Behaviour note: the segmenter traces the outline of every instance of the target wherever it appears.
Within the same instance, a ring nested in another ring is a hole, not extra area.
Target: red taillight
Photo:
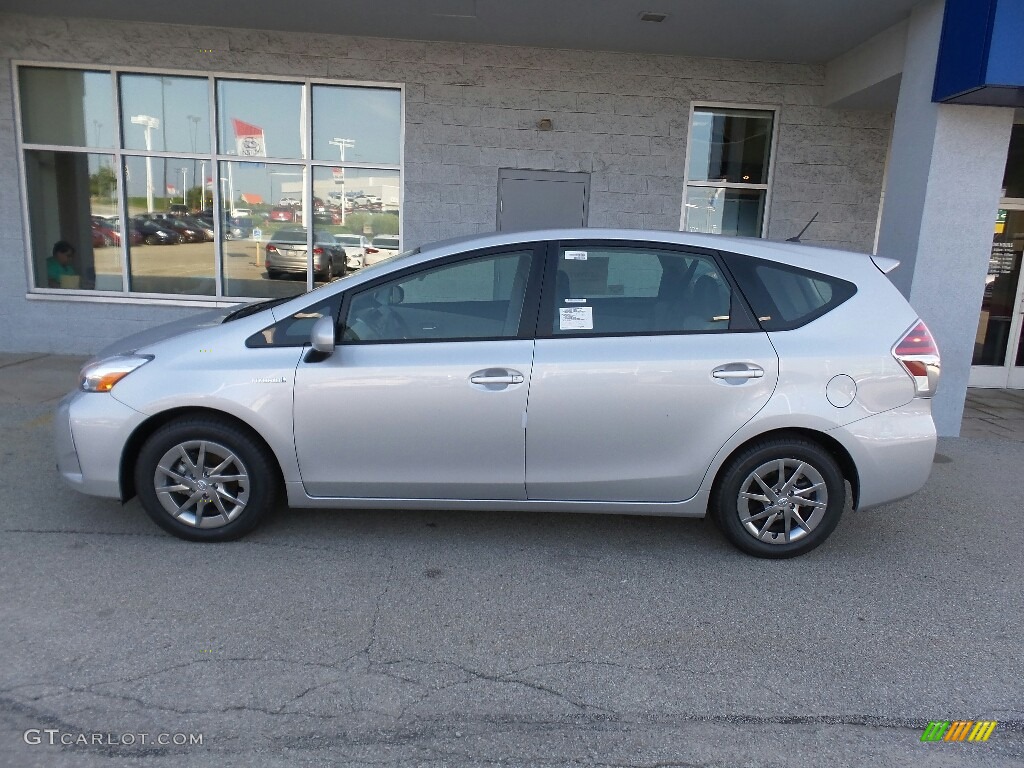
[[[379,252],[379,249],[376,249],[371,247],[367,247],[365,250],[366,255],[367,254],[375,254]]]
[[[321,255],[323,254],[323,250],[320,246],[315,246],[313,250],[314,255]]]
[[[266,251],[269,253],[273,252],[274,253],[278,252],[276,246],[272,244],[268,244],[266,247]]]
[[[907,331],[893,347],[892,354],[912,378],[915,388],[915,397],[933,397],[939,380],[940,368],[940,357],[938,349],[930,332],[924,322],[919,320],[911,329]]]

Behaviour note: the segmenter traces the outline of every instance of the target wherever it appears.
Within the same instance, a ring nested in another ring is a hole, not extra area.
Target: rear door
[[[528,499],[661,502],[685,500],[695,494],[715,454],[730,437],[768,402],[778,378],[778,360],[768,337],[758,327],[713,253],[656,244],[590,241],[558,243],[549,254],[531,386],[526,439],[526,475]]]

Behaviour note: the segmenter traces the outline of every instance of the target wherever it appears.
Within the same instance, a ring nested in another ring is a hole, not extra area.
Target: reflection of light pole
[[[196,145],[198,126],[201,120],[200,116],[192,115],[186,115],[191,124],[191,130],[190,135],[192,152],[196,153]],[[196,175],[196,160],[193,158],[192,165],[192,172],[194,179]],[[199,208],[201,210],[206,207],[204,201],[201,201]],[[205,193],[205,182],[203,182],[203,190]]]
[[[345,171],[344,167],[345,155],[345,149],[350,148],[354,146],[355,141],[351,139],[336,137],[329,141],[329,144],[339,147],[340,159],[342,164],[341,171],[341,225],[344,226],[345,222]]]
[[[189,169],[185,167],[178,168],[182,174],[182,204],[187,205],[186,197],[187,181],[187,177]]]
[[[143,126],[145,130],[145,142],[147,151],[152,151],[152,130],[160,128],[160,119],[146,115],[136,115],[131,118],[131,123]],[[153,211],[153,190],[152,167],[152,157],[146,156],[146,172],[147,178],[146,182],[147,194],[147,212]]]
[[[206,179],[205,173],[206,161],[200,161],[201,171],[200,170],[201,193],[201,200],[200,211],[205,210],[205,189]]]
[[[92,121],[95,131],[95,141],[94,146],[101,146],[100,142],[101,130],[104,124],[100,121],[95,119]]]

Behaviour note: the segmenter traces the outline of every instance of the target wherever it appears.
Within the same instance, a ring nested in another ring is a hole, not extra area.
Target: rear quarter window
[[[852,297],[857,291],[855,284],[833,276],[784,264],[739,255],[725,255],[728,265],[763,329],[767,331],[791,330],[802,326],[828,313]]]

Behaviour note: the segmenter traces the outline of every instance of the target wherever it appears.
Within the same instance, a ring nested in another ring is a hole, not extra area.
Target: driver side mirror
[[[331,355],[334,351],[336,342],[335,331],[335,324],[333,316],[329,314],[317,320],[313,326],[310,336],[311,345],[314,350],[325,355]]]

